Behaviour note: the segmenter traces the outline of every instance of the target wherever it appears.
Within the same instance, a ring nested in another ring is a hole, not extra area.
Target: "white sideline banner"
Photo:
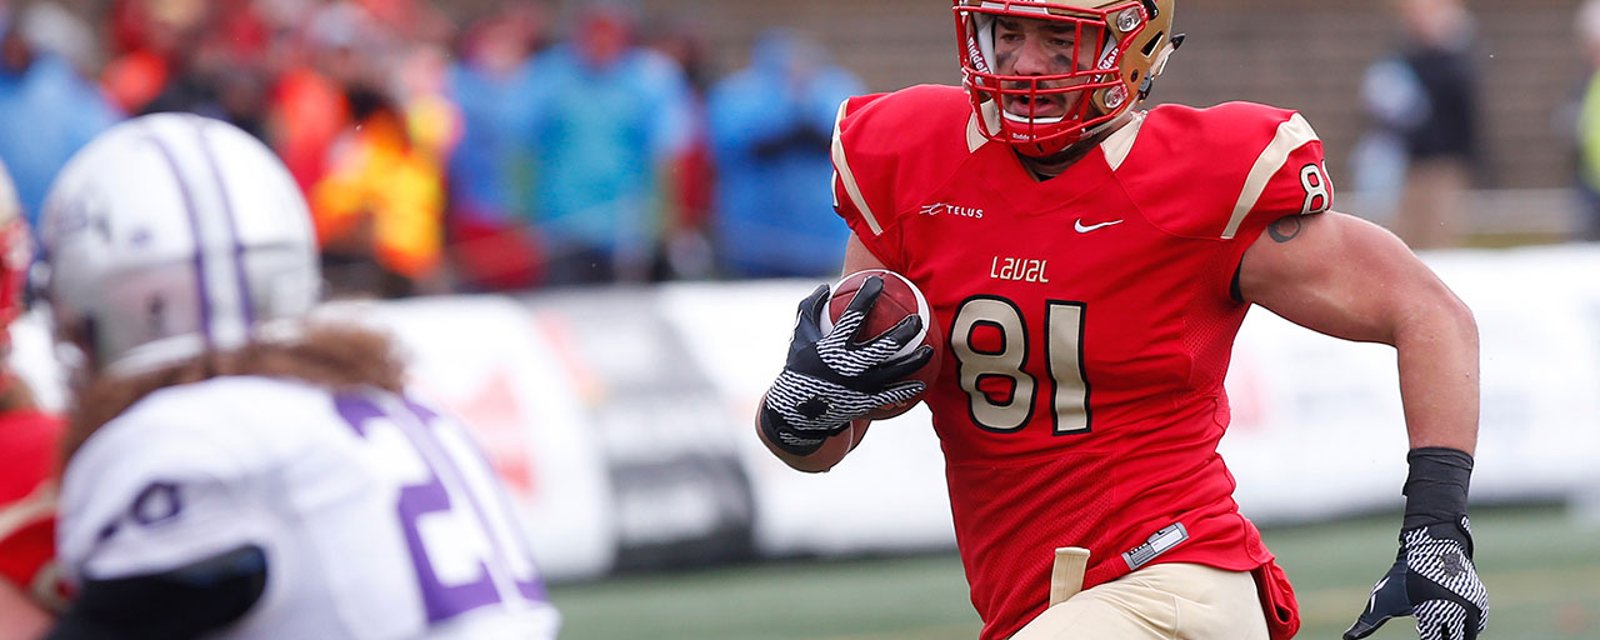
[[[512,299],[488,296],[460,296],[359,304],[360,318],[390,331],[409,351],[413,389],[468,423],[507,486],[529,532],[536,561],[546,578],[558,580],[600,576],[611,569],[618,546],[612,494],[602,457],[575,399],[581,397],[580,381],[570,374],[554,342],[541,330],[540,317]]]
[[[799,474],[772,458],[753,434],[752,417],[761,394],[781,367],[797,304],[818,282],[686,283],[511,297],[454,296],[336,306],[394,333],[412,355],[416,387],[471,423],[522,509],[543,569],[552,580],[584,579],[629,566],[647,568],[672,552],[709,557],[705,544],[745,544],[758,556],[841,555],[949,548],[954,544],[940,450],[924,407],[876,425],[860,448],[828,474]],[[1483,423],[1471,495],[1476,502],[1559,498],[1600,493],[1600,310],[1600,246],[1561,246],[1492,251],[1451,251],[1422,256],[1474,311],[1481,331]],[[1237,497],[1246,514],[1263,523],[1305,522],[1401,506],[1407,444],[1393,348],[1351,343],[1310,332],[1256,308],[1241,330],[1227,384],[1234,420],[1221,449],[1239,483]],[[65,407],[65,386],[39,314],[31,312],[13,326],[13,363],[51,409]],[[742,465],[697,475],[684,464]]]

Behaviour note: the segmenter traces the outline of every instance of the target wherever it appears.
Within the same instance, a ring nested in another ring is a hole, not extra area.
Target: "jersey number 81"
[[[982,429],[997,432],[1014,432],[1026,426],[1035,411],[1038,381],[1025,371],[1030,341],[1022,313],[1014,301],[994,296],[977,296],[964,301],[957,311],[950,334],[951,352],[958,362],[959,384],[968,395],[970,418]],[[1089,387],[1083,366],[1083,338],[1086,303],[1071,301],[1046,301],[1044,350],[1050,379],[1050,410],[1053,417],[1053,433],[1060,436],[1090,431]],[[998,341],[984,340],[980,348],[973,338],[982,331],[997,331]],[[1010,393],[996,393],[1007,388]]]

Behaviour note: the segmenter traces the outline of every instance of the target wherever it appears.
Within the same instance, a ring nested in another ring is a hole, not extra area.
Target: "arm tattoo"
[[[1288,216],[1277,220],[1270,224],[1266,231],[1275,242],[1282,244],[1294,239],[1300,234],[1302,227],[1300,216]]]

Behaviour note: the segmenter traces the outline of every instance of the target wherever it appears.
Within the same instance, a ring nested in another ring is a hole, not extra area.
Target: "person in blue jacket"
[[[836,272],[843,258],[842,248],[850,230],[832,213],[830,139],[840,102],[864,90],[857,75],[829,61],[821,47],[797,32],[777,28],[761,35],[753,48],[749,66],[725,78],[713,88],[708,101],[708,116],[718,179],[716,220],[722,271],[733,277],[812,277]]]

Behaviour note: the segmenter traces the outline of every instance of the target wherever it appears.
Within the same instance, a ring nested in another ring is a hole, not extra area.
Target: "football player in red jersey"
[[[56,463],[63,427],[59,419],[39,409],[27,385],[13,372],[5,360],[10,348],[9,325],[18,316],[23,302],[21,294],[30,259],[28,230],[22,217],[14,188],[4,165],[0,163],[0,451],[5,463],[0,465],[0,638],[31,638],[41,635],[53,617],[51,610],[61,605],[55,562]]]
[[[1237,330],[1252,304],[1329,336],[1395,346],[1411,451],[1399,552],[1346,637],[1363,638],[1391,617],[1413,615],[1421,638],[1475,638],[1485,625],[1488,598],[1473,566],[1466,506],[1479,406],[1477,329],[1471,311],[1392,233],[1334,210],[1322,144],[1306,120],[1294,111],[1238,101],[1201,109],[1173,105],[1136,109],[1182,39],[1172,33],[1174,0],[954,0],[964,87],[923,86],[847,100],[841,107],[833,141],[835,208],[853,229],[843,271],[885,267],[910,277],[925,293],[944,334],[940,375],[924,393],[944,455],[957,541],[985,638],[1289,638],[1300,626],[1293,592],[1256,528],[1238,512],[1232,476],[1215,449],[1230,420],[1223,381]],[[761,403],[757,431],[776,456],[800,470],[827,470],[849,451],[831,440],[863,436],[860,417],[874,406],[923,390],[905,376],[931,358],[927,347],[899,360],[889,356],[917,330],[915,319],[878,337],[854,336],[849,312],[829,334],[817,327],[827,287],[802,302],[786,366]],[[864,286],[850,313],[864,314],[882,286]]]

